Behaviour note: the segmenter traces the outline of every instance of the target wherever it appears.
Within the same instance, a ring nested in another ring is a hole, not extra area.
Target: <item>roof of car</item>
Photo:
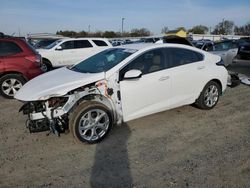
[[[192,46],[182,44],[172,43],[165,43],[161,44],[153,43],[139,43],[135,44],[130,44],[113,47],[116,48],[124,48],[136,50],[139,50],[147,48],[162,47],[178,47],[192,49],[192,48],[196,50],[198,50]]]
[[[138,50],[151,46],[155,44],[153,43],[138,43],[134,44],[127,44],[115,47],[116,48],[122,48],[123,47],[129,49],[133,49]]]
[[[108,40],[105,38],[64,38],[62,39],[58,39],[62,41],[75,40]]]

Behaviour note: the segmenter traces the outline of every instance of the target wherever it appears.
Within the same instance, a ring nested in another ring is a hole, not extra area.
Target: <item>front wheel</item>
[[[70,119],[70,130],[72,133],[76,141],[85,142],[92,144],[95,143],[100,142],[107,135],[111,128],[113,123],[111,114],[107,107],[100,103],[96,102],[88,101],[89,102],[84,102],[79,105],[74,111]]]
[[[219,96],[221,92],[221,88],[218,83],[215,82],[215,81],[212,81],[208,82],[201,93],[199,97],[196,101],[195,103],[199,108],[207,110],[212,109],[214,107],[215,107],[219,100]]]
[[[2,96],[6,98],[13,99],[15,94],[16,94],[19,89],[24,85],[26,81],[25,80],[21,75],[17,74],[9,74],[2,76],[0,79],[0,92]]]

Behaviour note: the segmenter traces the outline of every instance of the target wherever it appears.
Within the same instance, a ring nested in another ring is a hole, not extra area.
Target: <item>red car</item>
[[[29,80],[41,74],[42,70],[40,69],[41,63],[41,56],[27,43],[23,39],[11,37],[2,37],[0,40],[0,93],[3,97],[8,98],[13,98],[16,92]]]

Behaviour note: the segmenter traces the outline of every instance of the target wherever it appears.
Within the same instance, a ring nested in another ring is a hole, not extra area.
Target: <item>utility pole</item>
[[[122,25],[121,36],[123,36],[123,27],[125,18],[122,18]]]
[[[19,38],[21,34],[20,28],[19,26],[18,28]]]
[[[225,28],[224,23],[224,19],[223,17],[222,24],[222,29],[223,33],[221,34],[225,35]]]
[[[88,33],[90,33],[90,27],[92,26],[88,25]]]

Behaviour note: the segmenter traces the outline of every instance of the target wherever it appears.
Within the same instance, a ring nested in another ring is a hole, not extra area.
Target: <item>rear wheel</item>
[[[21,75],[17,74],[9,74],[2,76],[0,79],[0,92],[3,97],[11,99],[15,97],[14,96],[19,89],[23,86],[26,81],[25,80]]]
[[[84,102],[79,105],[74,111],[71,117],[70,118],[70,130],[72,133],[76,141],[81,142],[86,142],[91,144],[99,142],[108,134],[111,128],[113,123],[111,114],[107,107],[100,103],[96,102],[88,101],[89,102]]]
[[[213,108],[214,107],[215,107],[219,100],[219,96],[221,92],[221,88],[218,83],[215,82],[215,81],[212,81],[208,82],[201,93],[199,97],[196,101],[195,103],[199,108],[208,110]]]

